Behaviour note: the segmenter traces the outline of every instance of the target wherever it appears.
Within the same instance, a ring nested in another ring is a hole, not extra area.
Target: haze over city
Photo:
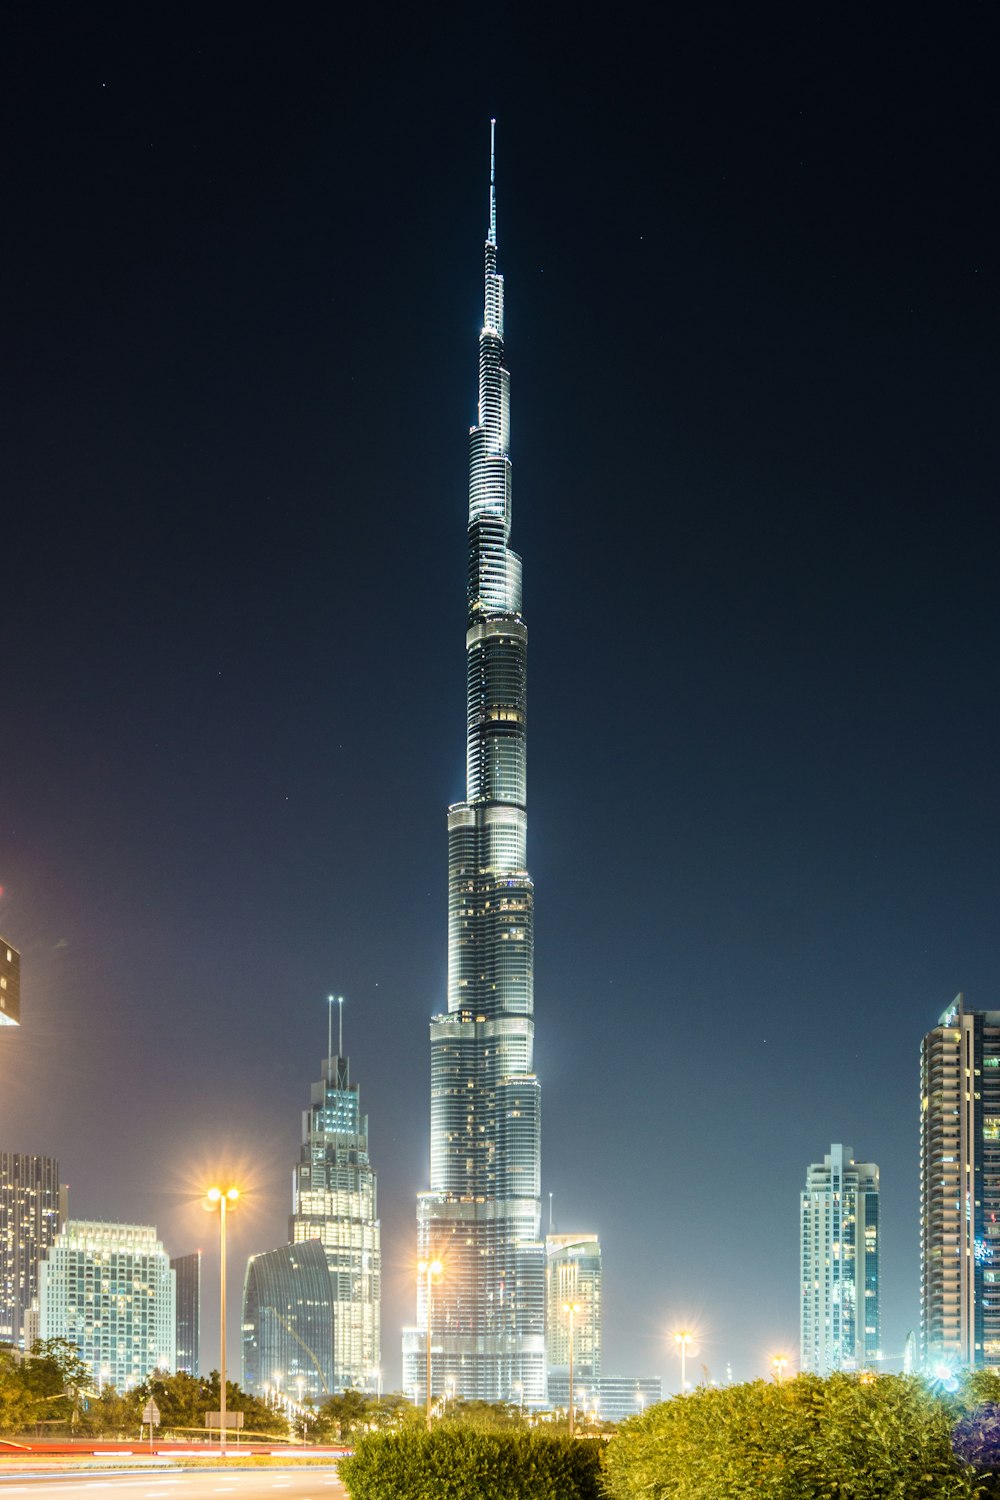
[[[237,1291],[247,1255],[285,1240],[302,1113],[326,1052],[327,994],[344,994],[344,1043],[370,1124],[382,1224],[384,1385],[400,1385],[400,1330],[415,1314],[416,1193],[428,1185],[429,1018],[445,1006],[446,807],[463,796],[467,433],[474,413],[490,118],[498,119],[498,195],[513,411],[514,529],[531,632],[528,862],[535,882],[535,1061],[542,1086],[542,1197],[559,1229],[599,1232],[604,1252],[604,1368],[678,1376],[670,1329],[696,1324],[699,1367],[749,1378],[798,1338],[798,1196],[808,1167],[839,1141],[881,1166],[883,1347],[892,1362],[918,1318],[918,1043],[956,993],[997,1006],[995,447],[997,312],[991,22],[972,10],[932,22],[721,6],[589,21],[576,12],[336,17],[311,9],[278,16],[154,6],[8,16],[8,194],[0,799],[0,930],[23,954],[22,1027],[0,1032],[0,1146],[59,1157],[73,1216],[155,1223],[173,1255],[215,1242],[200,1198],[221,1169],[245,1189],[231,1232],[231,1360],[238,1361]],[[213,1364],[214,1258],[206,1254],[203,1367]]]

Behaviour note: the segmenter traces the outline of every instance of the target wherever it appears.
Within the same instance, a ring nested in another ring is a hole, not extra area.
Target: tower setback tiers
[[[418,1241],[421,1258],[443,1265],[431,1292],[432,1390],[464,1398],[542,1403],[545,1398],[545,1252],[540,1237],[540,1094],[533,1068],[533,890],[526,859],[526,627],[522,615],[520,558],[511,548],[510,381],[504,362],[504,286],[497,265],[495,170],[491,128],[490,212],[485,251],[484,317],[479,339],[478,418],[469,435],[468,612],[466,635],[466,797],[448,812],[448,1010],[431,1021],[431,1108],[430,1189],[418,1199]],[[404,1384],[418,1402],[426,1399],[427,1284],[418,1281],[417,1326],[404,1334]]]

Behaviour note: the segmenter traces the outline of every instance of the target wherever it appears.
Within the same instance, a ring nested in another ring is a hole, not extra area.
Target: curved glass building
[[[431,1112],[430,1189],[418,1199],[418,1243],[424,1261],[441,1260],[442,1272],[431,1292],[432,1389],[470,1399],[542,1402],[545,1398],[545,1257],[540,1235],[540,1095],[533,1069],[533,890],[526,859],[526,628],[522,614],[520,557],[511,549],[510,382],[504,359],[504,285],[498,267],[493,131],[483,325],[479,338],[478,419],[469,436],[466,798],[448,813],[448,1010],[431,1021]],[[419,1402],[426,1396],[427,1278],[418,1282],[418,1326],[404,1333],[404,1385]]]
[[[334,1361],[334,1311],[330,1272],[324,1247],[316,1238],[249,1257],[244,1284],[242,1330],[242,1385],[245,1390],[260,1397],[276,1387],[294,1395],[301,1389],[302,1395],[320,1403],[337,1390]]]

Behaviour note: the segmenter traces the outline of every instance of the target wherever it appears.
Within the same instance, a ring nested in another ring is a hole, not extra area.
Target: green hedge
[[[442,1426],[429,1432],[371,1433],[358,1440],[353,1457],[341,1460],[338,1471],[352,1500],[599,1500],[600,1441],[578,1440],[532,1431],[492,1432],[465,1426]]]
[[[780,1384],[759,1382],[717,1389],[705,1388],[655,1407],[625,1423],[608,1446],[603,1474],[608,1500],[971,1500],[980,1493],[973,1470],[953,1455],[951,1443],[952,1409],[915,1378],[893,1375],[872,1378],[838,1374],[825,1379],[806,1374]]]

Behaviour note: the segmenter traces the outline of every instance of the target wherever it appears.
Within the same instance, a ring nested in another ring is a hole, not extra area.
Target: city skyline
[[[426,1024],[445,989],[439,808],[463,796],[454,743],[466,472],[453,434],[472,422],[466,355],[480,323],[481,285],[467,248],[482,237],[482,123],[496,114],[503,137],[503,243],[517,381],[518,539],[532,624],[532,871],[539,893],[537,1070],[545,1093],[543,1179],[561,1225],[597,1231],[604,1251],[605,1368],[678,1374],[668,1331],[697,1321],[710,1371],[763,1372],[775,1347],[795,1344],[801,1141],[855,1140],[882,1167],[884,1352],[898,1356],[919,1312],[917,1043],[959,989],[981,1010],[996,1004],[995,579],[986,523],[994,500],[995,319],[989,47],[979,22],[952,19],[949,49],[917,18],[905,36],[875,16],[861,44],[831,15],[747,16],[726,8],[666,18],[670,47],[645,47],[642,33],[493,29],[474,16],[345,48],[327,21],[244,22],[236,39],[211,17],[191,37],[156,5],[120,25],[104,17],[12,23],[11,217],[4,669],[10,726],[0,746],[0,930],[21,953],[21,1026],[0,1028],[0,1143],[59,1159],[79,1214],[156,1224],[172,1250],[204,1245],[205,1354],[212,1348],[214,1239],[199,1193],[225,1167],[248,1189],[231,1224],[231,1267],[285,1238],[299,1083],[330,989],[345,992],[381,1183],[385,1384],[399,1384],[397,1329],[413,1317],[413,1197],[426,1183]],[[691,1173],[691,1152],[723,1171],[735,1129],[769,1185],[736,1182],[729,1207],[746,1232],[739,1289],[712,1223],[711,1174]]]

